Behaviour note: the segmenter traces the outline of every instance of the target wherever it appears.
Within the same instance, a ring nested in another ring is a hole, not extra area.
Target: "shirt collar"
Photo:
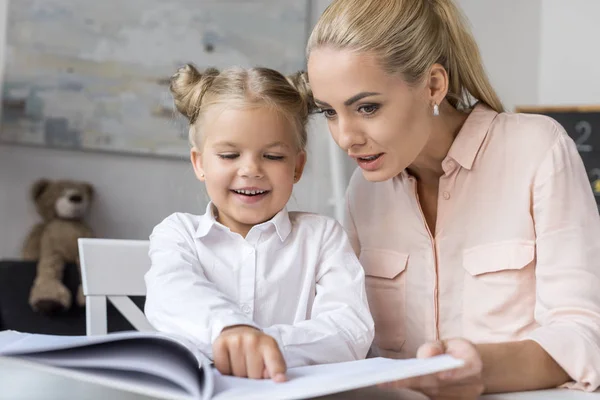
[[[199,218],[199,222],[198,226],[196,230],[196,237],[199,238],[205,237],[218,222],[216,220],[214,206],[211,200],[207,205],[205,214],[201,215]]]
[[[282,242],[286,240],[292,230],[292,226],[287,209],[285,206],[282,210],[269,220],[253,227],[250,232],[254,230],[264,230],[269,226],[273,225],[279,238]],[[195,233],[196,238],[200,238],[205,237],[214,227],[219,226],[227,230],[228,230],[216,220],[215,213],[216,211],[211,200],[207,205],[205,214],[199,217],[199,223]]]
[[[470,170],[485,138],[492,124],[498,113],[482,103],[478,103],[473,109],[467,118],[454,141],[448,153],[448,157],[452,158],[464,168]]]

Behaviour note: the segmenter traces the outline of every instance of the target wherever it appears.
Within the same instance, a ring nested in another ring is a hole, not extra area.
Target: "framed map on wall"
[[[2,117],[0,125],[0,142],[63,148],[180,157],[187,157],[189,153],[185,121],[176,115],[168,89],[168,79],[182,63],[193,62],[200,68],[263,65],[288,73],[305,68],[304,46],[306,42],[309,13],[307,0],[12,0],[8,3],[2,85]]]

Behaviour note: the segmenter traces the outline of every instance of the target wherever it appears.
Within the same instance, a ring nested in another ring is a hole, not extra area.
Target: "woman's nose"
[[[348,120],[344,120],[340,119],[333,135],[334,139],[340,148],[347,152],[348,150],[357,145],[363,144],[364,139],[357,128],[355,124],[353,124]]]

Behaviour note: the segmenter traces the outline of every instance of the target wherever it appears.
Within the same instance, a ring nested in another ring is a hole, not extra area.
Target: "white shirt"
[[[212,344],[225,327],[243,324],[257,327],[277,341],[288,367],[346,361],[365,358],[374,336],[374,323],[369,311],[364,285],[364,272],[341,225],[333,219],[319,215],[283,210],[269,221],[253,227],[245,239],[216,221],[209,203],[206,214],[199,216],[181,213],[172,214],[155,227],[150,237],[151,268],[145,277],[147,292],[145,311],[147,318],[157,330],[183,336],[194,343],[206,355],[212,359]]]

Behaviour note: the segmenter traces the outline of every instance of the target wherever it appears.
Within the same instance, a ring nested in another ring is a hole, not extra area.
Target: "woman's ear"
[[[448,92],[449,84],[449,77],[447,72],[445,68],[440,64],[435,63],[430,69],[427,81],[427,89],[431,104],[440,105],[445,98]]]
[[[191,150],[190,155],[191,163],[192,163],[195,174],[198,180],[203,181],[205,181],[205,178],[202,161],[202,154],[198,148],[194,147]]]
[[[300,151],[297,156],[294,172],[294,183],[297,183],[300,179],[303,173],[304,168],[306,163],[306,159],[307,159],[305,151]]]

